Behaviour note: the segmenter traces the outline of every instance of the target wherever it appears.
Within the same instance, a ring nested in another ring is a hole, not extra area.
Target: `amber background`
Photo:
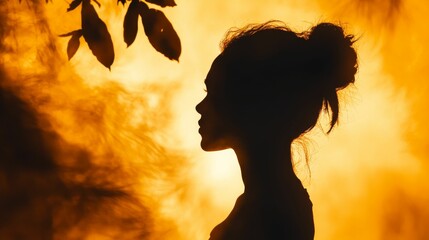
[[[140,222],[145,225],[145,239],[207,239],[211,229],[228,214],[242,188],[239,171],[232,152],[206,153],[199,149],[198,116],[193,107],[204,97],[203,81],[212,61],[219,52],[219,43],[228,28],[275,19],[285,21],[293,30],[302,31],[321,21],[330,21],[342,24],[348,32],[360,38],[356,44],[360,67],[355,86],[341,93],[342,109],[339,126],[328,136],[323,133],[323,117],[320,126],[302,139],[310,153],[309,172],[305,165],[300,145],[296,143],[296,169],[313,201],[317,239],[425,239],[429,234],[429,188],[427,175],[429,171],[428,82],[429,56],[427,21],[429,2],[414,0],[359,0],[336,1],[312,0],[219,1],[177,0],[178,6],[164,11],[173,24],[181,39],[183,52],[179,63],[168,60],[151,47],[141,27],[135,43],[127,49],[122,39],[122,25],[125,9],[114,1],[100,1],[102,5],[97,11],[110,30],[115,45],[116,59],[110,71],[97,62],[84,41],[73,60],[67,62],[66,51],[67,40],[56,36],[79,28],[80,19],[77,11],[66,13],[67,2],[56,0],[47,4],[42,1],[5,1],[1,7],[3,48],[0,60],[7,77],[6,85],[10,86],[43,117],[64,141],[92,153],[91,162],[106,166],[118,166],[125,174],[109,174],[99,176],[113,181],[131,183],[134,194],[150,213],[141,212]],[[120,221],[110,225],[96,224],[87,228],[79,227],[58,231],[54,227],[51,232],[56,240],[67,236],[83,236],[87,239],[113,239],[111,232],[127,230],[114,224],[126,224]],[[112,215],[107,211],[84,221],[89,222]],[[60,154],[53,152],[58,162],[71,161]],[[60,214],[54,214],[53,219],[67,218]],[[115,216],[123,211],[120,207]]]

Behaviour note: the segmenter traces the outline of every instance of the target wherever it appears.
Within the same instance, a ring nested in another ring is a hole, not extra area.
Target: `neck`
[[[258,196],[259,194],[269,195],[281,193],[292,181],[296,181],[297,179],[292,166],[290,145],[291,147],[291,141],[276,141],[259,138],[257,141],[247,142],[233,148],[237,156],[241,170],[242,177],[245,188],[245,194]]]

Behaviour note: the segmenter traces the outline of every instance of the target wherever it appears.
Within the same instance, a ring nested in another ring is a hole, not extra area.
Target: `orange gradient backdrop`
[[[79,10],[66,13],[67,1],[53,0],[53,3],[8,1],[3,7],[14,25],[4,43],[13,49],[0,58],[9,75],[27,76],[8,84],[19,87],[21,96],[30,103],[34,97],[48,97],[53,100],[43,105],[33,104],[38,111],[49,116],[49,122],[66,141],[100,155],[112,151],[122,168],[132,169],[135,192],[152,211],[153,225],[149,239],[207,239],[212,228],[226,217],[243,188],[237,163],[232,151],[206,153],[199,148],[198,119],[195,106],[204,96],[204,79],[214,58],[219,54],[219,42],[229,28],[276,19],[286,22],[293,30],[302,31],[321,21],[329,21],[342,24],[348,33],[354,33],[359,39],[356,43],[360,65],[355,86],[341,93],[340,125],[328,136],[322,132],[328,128],[323,123],[303,138],[311,156],[308,171],[299,143],[294,147],[297,173],[308,190],[313,203],[316,231],[315,239],[425,239],[429,234],[429,180],[428,106],[429,32],[426,25],[429,3],[417,0],[341,1],[314,0],[294,1],[267,0],[263,1],[220,1],[177,0],[178,6],[163,10],[179,34],[182,44],[182,53],[179,63],[169,60],[154,50],[145,36],[141,24],[135,43],[128,48],[122,39],[122,24],[126,8],[112,0],[100,0],[101,8],[95,7],[100,17],[106,22],[114,42],[116,57],[110,71],[98,63],[83,40],[77,53],[69,63],[66,55],[67,39],[56,36],[80,28]],[[85,235],[89,239],[110,239],[94,231]],[[41,75],[45,82],[35,81]]]

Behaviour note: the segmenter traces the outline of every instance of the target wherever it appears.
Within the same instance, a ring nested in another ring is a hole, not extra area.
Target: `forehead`
[[[225,67],[224,67],[222,55],[219,55],[219,56],[215,58],[208,73],[204,82],[208,88],[213,88],[222,86],[224,84],[226,76],[225,71]]]

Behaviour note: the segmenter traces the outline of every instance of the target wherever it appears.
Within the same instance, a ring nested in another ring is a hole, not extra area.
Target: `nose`
[[[198,113],[201,114],[202,114],[202,110],[203,110],[204,103],[206,100],[206,98],[204,98],[201,102],[197,104],[195,108]]]

